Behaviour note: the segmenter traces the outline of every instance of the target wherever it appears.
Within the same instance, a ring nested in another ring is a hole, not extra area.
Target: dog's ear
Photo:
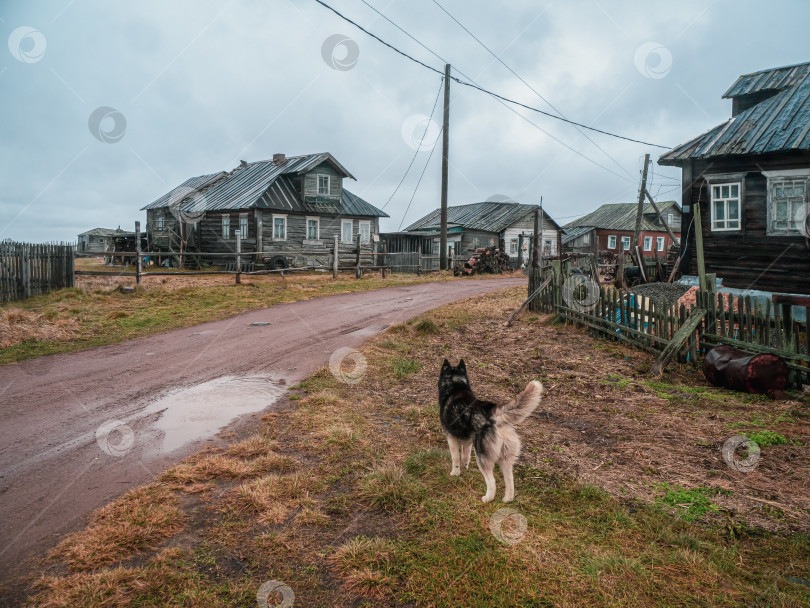
[[[443,363],[441,371],[444,372],[452,368],[451,364],[449,362],[446,358]]]
[[[463,359],[462,358],[456,368],[457,373],[462,373],[466,375],[467,372],[465,363]]]

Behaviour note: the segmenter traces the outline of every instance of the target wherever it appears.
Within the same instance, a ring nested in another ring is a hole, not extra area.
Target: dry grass
[[[286,476],[271,474],[263,477],[240,485],[233,493],[232,505],[239,511],[250,513],[258,517],[259,521],[275,524],[285,521],[293,510],[302,505],[311,505],[310,494],[319,484],[309,475],[296,473]]]
[[[185,516],[178,507],[179,502],[175,494],[163,485],[153,484],[129,492],[119,499],[96,512],[90,525],[84,530],[69,537],[54,549],[51,556],[65,561],[71,570],[79,571],[93,569],[116,562],[155,546],[161,541],[183,530]]]

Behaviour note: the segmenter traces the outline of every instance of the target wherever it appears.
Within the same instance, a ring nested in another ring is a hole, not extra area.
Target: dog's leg
[[[461,473],[459,459],[460,461],[460,445],[457,439],[451,435],[447,433],[447,439],[451,455],[452,462],[452,466],[450,474],[452,476],[459,476]]]
[[[494,463],[484,462],[479,457],[478,453],[476,453],[476,461],[481,472],[485,480],[487,489],[486,493],[481,500],[485,503],[489,503],[495,498],[496,488],[496,483],[494,475]]]
[[[472,441],[461,444],[461,466],[468,469],[471,458],[471,455],[473,443]]]
[[[504,504],[510,502],[514,499],[513,461],[509,460],[499,462],[504,477],[505,487],[505,492],[503,500]]]

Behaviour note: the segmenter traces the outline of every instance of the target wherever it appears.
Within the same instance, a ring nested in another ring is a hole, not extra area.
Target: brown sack
[[[745,392],[763,394],[782,390],[788,385],[789,370],[785,362],[778,355],[768,354],[749,355],[729,345],[721,345],[708,352],[704,360],[702,369],[706,378],[714,385]]]

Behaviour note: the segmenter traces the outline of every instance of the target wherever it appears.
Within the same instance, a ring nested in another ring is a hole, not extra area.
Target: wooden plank
[[[695,233],[695,243],[697,258],[699,285],[701,290],[706,290],[707,288],[705,266],[702,227],[702,221],[699,203],[698,203],[693,206],[694,211]]]
[[[519,313],[523,311],[528,304],[535,298],[551,283],[552,279],[552,275],[549,275],[542,283],[521,305],[510,317],[506,324],[507,328],[511,326],[513,321]]]
[[[810,307],[810,296],[799,296],[783,294],[773,294],[771,298],[774,304],[789,304],[795,306],[806,307]]]
[[[679,329],[673,338],[668,344],[654,364],[651,370],[653,374],[660,376],[666,367],[678,353],[695,330],[707,313],[706,309],[698,308],[694,308],[686,322]]]

